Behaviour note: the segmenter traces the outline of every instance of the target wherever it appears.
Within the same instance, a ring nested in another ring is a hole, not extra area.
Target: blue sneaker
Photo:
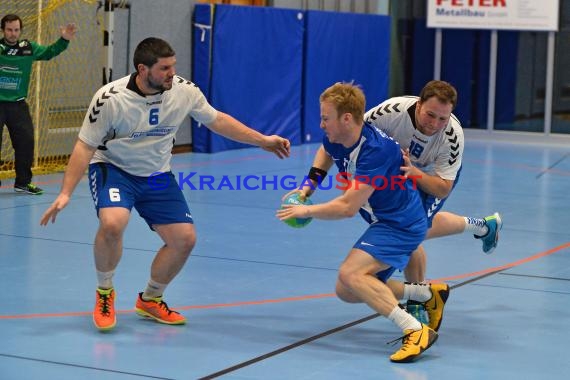
[[[481,239],[483,244],[482,247],[484,254],[491,254],[497,246],[499,238],[499,232],[502,228],[502,221],[499,213],[497,212],[492,215],[484,218],[486,224],[489,230],[486,235],[482,236],[474,236],[478,239]]]
[[[427,325],[428,323],[425,306],[421,303],[420,303],[408,300],[406,305],[406,309],[408,313],[421,323]]]

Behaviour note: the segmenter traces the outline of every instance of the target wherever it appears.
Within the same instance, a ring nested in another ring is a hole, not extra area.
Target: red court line
[[[243,301],[239,302],[218,304],[202,305],[184,306],[176,308],[176,310],[204,309],[216,308],[241,306],[248,305],[255,305],[286,302],[300,301],[323,298],[333,297],[336,295],[333,293],[328,293],[326,294],[320,294],[300,296],[288,297],[276,299],[261,300],[255,301]]]
[[[325,294],[319,294],[289,297],[275,299],[271,299],[252,301],[243,301],[230,303],[226,303],[203,305],[194,305],[172,308],[175,310],[206,309],[243,306],[300,301],[334,297],[335,293],[329,293]],[[478,276],[489,273],[503,270],[521,265],[555,253],[570,248],[570,241],[561,245],[540,253],[500,266],[488,268],[480,271],[435,279],[430,280],[436,282],[455,280]],[[0,315],[0,320],[17,319],[27,319],[42,318],[63,317],[92,316],[92,311],[87,312],[48,313],[36,314],[6,315]],[[118,310],[117,313],[122,314],[133,313],[134,309],[128,310]]]
[[[446,277],[437,279],[437,281],[447,281],[461,279],[465,278],[478,276],[511,268],[552,254],[570,247],[570,241],[561,245],[546,251],[518,260],[517,261],[500,266],[485,269],[480,271],[453,276]]]
[[[178,310],[205,309],[228,307],[234,307],[248,305],[255,305],[286,302],[299,301],[314,299],[331,297],[335,296],[334,292],[329,294],[322,294],[288,297],[276,299],[272,299],[253,301],[243,301],[231,303],[200,305],[194,305],[178,307],[171,309]],[[27,319],[42,318],[63,317],[92,316],[92,311],[87,312],[77,312],[55,313],[30,314],[14,315],[0,315],[0,320],[7,319]],[[121,314],[134,313],[134,308],[129,310],[117,310],[116,313]]]

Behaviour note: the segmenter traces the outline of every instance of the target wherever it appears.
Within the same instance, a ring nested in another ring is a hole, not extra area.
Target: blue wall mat
[[[218,5],[215,10],[214,19],[210,100],[214,107],[235,117],[249,126],[265,134],[278,134],[289,139],[292,144],[300,144],[301,108],[301,89],[304,23],[303,14],[296,10]],[[245,147],[246,145],[229,140],[215,134],[211,134],[210,152],[214,152]]]
[[[322,138],[323,134],[320,128],[320,116],[319,97],[323,90],[335,83],[341,81],[353,81],[361,85],[367,98],[367,108],[375,106],[388,96],[390,45],[390,17],[385,16],[313,11],[306,11],[306,39],[303,102],[303,142],[319,142]]]
[[[211,61],[211,56],[210,52],[211,44],[211,30],[203,26],[211,26],[212,12],[212,6],[208,4],[196,4],[194,11],[193,46],[192,80],[201,90],[209,100],[209,92]],[[198,126],[197,122],[192,119],[192,139],[193,151],[198,152],[210,152],[210,130],[203,126]]]

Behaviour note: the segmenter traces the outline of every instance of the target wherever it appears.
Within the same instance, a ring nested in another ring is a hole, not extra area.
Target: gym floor
[[[502,379],[560,379],[570,374],[570,362],[566,354],[570,331],[565,327],[570,317],[570,156],[568,144],[528,144],[497,141],[491,134],[486,138],[467,138],[461,180],[443,209],[480,218],[499,210],[504,222],[499,245],[493,255],[483,255],[480,242],[467,233],[428,241],[425,245],[428,256],[428,279],[448,281],[452,288],[437,343],[412,364],[394,364],[387,357],[399,347],[385,344],[402,334],[393,324],[363,305],[345,304],[333,296],[337,268],[366,226],[360,217],[338,221],[312,221],[306,228],[294,229],[274,218],[288,175],[300,180],[310,167],[317,145],[294,146],[291,159],[281,161],[256,148],[212,154],[175,154],[172,171],[185,177],[195,172],[184,188],[196,225],[199,241],[187,264],[165,293],[165,301],[188,318],[186,326],[167,326],[139,318],[133,311],[136,297],[148,280],[150,264],[161,242],[134,211],[125,236],[123,257],[115,276],[118,316],[117,328],[107,334],[96,331],[91,318],[96,282],[92,253],[97,222],[85,176],[70,203],[54,224],[40,228],[38,220],[59,192],[62,174],[34,177],[35,182],[46,191],[41,197],[15,194],[10,180],[4,180],[0,192],[0,286],[4,289],[0,311],[0,380],[54,379],[192,379],[221,377],[231,379]],[[338,195],[338,189],[317,191],[312,200],[320,202]],[[245,187],[243,181],[247,175],[256,176]],[[213,191],[203,183],[213,179]],[[277,182],[261,182],[277,175]]]

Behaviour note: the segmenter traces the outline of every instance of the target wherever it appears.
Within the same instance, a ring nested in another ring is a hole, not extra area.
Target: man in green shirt
[[[16,177],[14,185],[15,191],[24,193],[37,195],[42,194],[43,190],[31,183],[34,151],[34,139],[33,124],[28,105],[26,101],[33,62],[39,60],[49,60],[64,51],[77,31],[75,24],[68,24],[64,27],[60,27],[61,38],[49,46],[43,46],[25,39],[19,40],[23,26],[21,18],[14,14],[8,14],[2,18],[0,24],[3,36],[0,42],[0,127],[7,126],[15,153],[15,167]]]

